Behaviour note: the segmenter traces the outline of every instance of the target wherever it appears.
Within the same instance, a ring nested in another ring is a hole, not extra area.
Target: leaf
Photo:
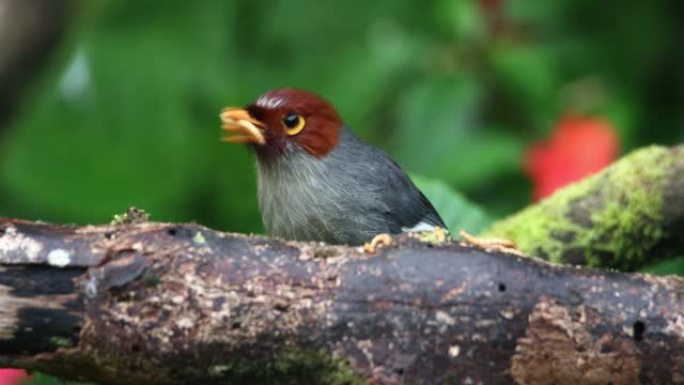
[[[448,185],[440,181],[419,176],[412,175],[411,178],[418,187],[426,196],[434,206],[442,218],[452,234],[457,234],[461,229],[473,234],[477,234],[489,226],[493,221],[484,210],[475,204],[469,201],[466,197],[450,188]]]
[[[681,257],[670,259],[653,264],[645,267],[639,270],[642,272],[650,273],[660,275],[670,275],[674,274],[679,275],[684,275],[684,256]]]
[[[396,125],[394,129],[393,148],[392,155],[406,168],[428,176],[435,168],[435,159],[450,159],[462,149],[455,146],[465,146],[477,132],[478,127],[479,109],[483,96],[482,86],[474,79],[459,75],[437,77],[419,82],[403,91],[398,101],[395,112]],[[421,148],[417,152],[417,143]]]
[[[31,379],[22,383],[24,385],[94,385],[89,383],[84,383],[69,381],[62,380],[52,376],[39,372],[33,372]]]
[[[501,86],[509,96],[516,109],[534,122],[537,129],[542,132],[546,131],[546,122],[550,121],[555,113],[557,106],[556,94],[560,86],[557,59],[550,51],[527,45],[513,44],[499,44],[493,49],[490,58],[493,71]]]

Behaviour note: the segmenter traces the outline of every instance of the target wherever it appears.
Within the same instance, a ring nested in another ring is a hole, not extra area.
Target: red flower
[[[534,185],[533,198],[536,201],[550,195],[557,189],[585,177],[602,169],[616,159],[619,149],[619,140],[612,125],[603,119],[598,118],[575,116],[566,116],[561,119],[556,126],[552,135],[548,140],[533,144],[526,153],[525,170],[532,180]]]
[[[18,385],[20,384],[29,377],[26,371],[21,369],[11,369],[0,369],[0,385]]]

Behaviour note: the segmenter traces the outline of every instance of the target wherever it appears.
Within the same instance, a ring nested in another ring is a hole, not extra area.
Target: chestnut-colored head
[[[221,112],[222,128],[226,131],[238,131],[238,135],[227,136],[223,140],[229,142],[252,143],[259,157],[268,158],[284,154],[290,151],[305,151],[316,157],[322,157],[332,150],[337,144],[342,126],[342,121],[330,103],[317,95],[301,90],[289,88],[283,88],[270,91],[261,96],[253,103],[244,109],[228,107]]]

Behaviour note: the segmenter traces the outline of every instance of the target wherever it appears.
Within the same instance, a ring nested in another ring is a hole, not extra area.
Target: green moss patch
[[[230,360],[223,363],[218,363],[209,367],[209,376],[221,381],[225,380],[235,384],[274,384],[289,385],[310,384],[333,385],[364,385],[368,383],[355,373],[346,362],[321,352],[312,349],[305,350],[288,349],[277,354],[274,359],[267,362],[245,359]]]
[[[674,162],[668,148],[653,146],[632,153],[600,173],[562,189],[547,199],[513,216],[494,224],[484,235],[505,238],[515,241],[519,249],[531,255],[559,263],[574,263],[595,266],[607,266],[632,269],[641,265],[647,253],[664,235],[661,225],[665,177]]]

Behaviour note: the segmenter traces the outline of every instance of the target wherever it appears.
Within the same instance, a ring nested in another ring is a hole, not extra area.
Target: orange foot
[[[386,233],[382,233],[375,236],[371,241],[364,244],[363,248],[365,253],[371,254],[375,253],[376,249],[379,247],[387,247],[392,244],[392,240],[391,235]]]
[[[490,238],[481,238],[472,235],[461,229],[460,235],[463,239],[462,245],[475,247],[476,248],[487,251],[497,251],[520,256],[526,256],[519,250],[518,250],[514,242],[506,239]]]

